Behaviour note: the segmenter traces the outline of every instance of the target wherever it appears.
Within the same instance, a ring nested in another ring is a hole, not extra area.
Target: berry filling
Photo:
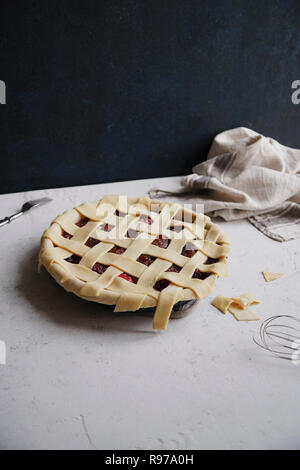
[[[98,262],[96,262],[92,268],[92,270],[96,272],[100,275],[104,273],[107,269],[109,267]]]
[[[153,287],[155,290],[160,291],[161,291],[170,285],[170,283],[169,281],[165,279],[160,279],[162,280],[158,280]],[[181,267],[177,265],[173,264],[165,271],[168,272],[174,272],[178,273],[181,271]]]
[[[109,232],[115,227],[107,223],[106,223],[104,224],[103,224],[99,226],[98,225],[98,229],[100,229],[106,232]]]
[[[191,223],[194,222],[194,218],[191,214],[180,212],[176,214],[175,214],[173,218],[173,220],[176,220],[182,222],[187,222]]]
[[[126,236],[129,238],[135,239],[138,235],[141,232],[137,231],[133,230],[135,229],[128,229]]]
[[[214,258],[208,257],[206,261],[203,263],[208,265],[213,264],[219,260]]]
[[[125,217],[126,215],[126,213],[124,213],[118,210],[116,210],[115,213],[116,216],[121,217]]]
[[[148,216],[144,214],[143,213],[140,217],[139,221],[140,219],[140,221],[148,224],[151,225],[153,222],[151,218],[151,217]]]
[[[161,235],[160,234],[159,238],[155,239],[152,243],[154,245],[158,246],[158,247],[166,249],[169,245],[170,244],[170,240],[166,238],[165,238]]]
[[[134,276],[131,276],[125,273],[121,273],[118,277],[120,277],[132,283],[136,284],[138,280],[138,278]]]
[[[174,231],[178,233],[178,232],[182,231],[184,227],[182,226],[180,226],[176,225],[178,226],[173,226],[169,227],[170,232],[171,231]]]
[[[181,267],[177,265],[173,264],[165,271],[168,272],[174,272],[179,273],[181,271]]]
[[[79,263],[81,259],[81,257],[77,255],[73,254],[74,255],[69,256],[71,257],[65,258],[65,262],[66,261],[73,264],[79,264]]]
[[[160,291],[161,291],[170,285],[170,283],[169,281],[165,279],[160,279],[162,280],[158,280],[153,287],[155,290]],[[181,271],[181,267],[177,265],[173,264],[165,271],[168,272],[174,272],[178,273]]]
[[[65,231],[63,231],[62,234],[63,237],[67,239],[71,239],[72,237],[73,236]]]
[[[192,257],[196,254],[197,251],[197,247],[191,243],[187,243],[183,248],[183,249],[181,253],[183,256],[191,258]]]
[[[87,218],[83,218],[81,219],[77,222],[76,223],[75,225],[79,226],[77,227],[82,227],[86,225],[89,221],[89,219]]]
[[[120,255],[121,255],[126,251],[125,248],[120,247],[115,245],[110,251],[109,249],[109,253],[114,253]]]
[[[168,287],[169,283],[170,284],[168,280],[164,279],[160,279],[162,280],[158,280],[153,287],[154,289],[158,291],[162,291],[164,288]]]
[[[193,276],[192,277],[197,279],[204,280],[212,273],[206,272],[202,272],[198,269],[197,268],[194,272]]]
[[[156,258],[152,256],[144,254],[141,254],[137,259],[137,261],[147,266],[149,266],[154,262]]]
[[[89,237],[85,244],[87,246],[91,248],[92,248],[100,243],[100,241],[99,240],[92,237]]]

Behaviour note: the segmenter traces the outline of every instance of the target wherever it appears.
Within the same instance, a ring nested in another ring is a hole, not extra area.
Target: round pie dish
[[[154,308],[153,329],[166,329],[171,313],[207,296],[212,290],[218,276],[227,276],[227,256],[230,251],[228,236],[206,216],[187,207],[171,202],[163,202],[145,197],[137,198],[115,195],[108,195],[97,201],[84,203],[56,217],[41,238],[39,261],[39,267],[44,266],[54,279],[66,290],[75,294],[84,299],[112,306],[118,312]]]

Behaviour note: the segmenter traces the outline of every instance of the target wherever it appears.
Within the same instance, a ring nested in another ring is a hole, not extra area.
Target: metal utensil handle
[[[23,211],[19,211],[21,212],[18,212],[12,215],[13,216],[5,217],[5,218],[0,220],[0,227],[5,225],[9,223],[17,218],[23,214]]]

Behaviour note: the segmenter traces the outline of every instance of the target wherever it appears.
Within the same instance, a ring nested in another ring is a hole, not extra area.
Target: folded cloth
[[[248,218],[251,223],[263,233],[274,240],[285,241],[300,237],[300,150],[287,147],[282,145],[274,139],[264,136],[244,127],[240,127],[220,133],[214,139],[206,161],[199,164],[192,168],[193,173],[182,178],[182,186],[181,190],[171,193],[167,191],[157,190],[150,191],[150,197],[157,197],[162,193],[172,194],[198,204],[204,204],[204,211],[211,216],[219,216],[226,220]]]

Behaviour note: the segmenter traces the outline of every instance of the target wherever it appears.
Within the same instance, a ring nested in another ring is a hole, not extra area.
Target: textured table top
[[[0,449],[223,449],[300,449],[300,367],[272,357],[253,343],[252,337],[258,330],[260,322],[239,323],[229,314],[224,316],[210,304],[217,293],[229,296],[250,292],[262,301],[254,310],[264,319],[272,315],[288,313],[300,317],[299,283],[300,279],[300,240],[282,244],[267,238],[246,221],[220,223],[231,237],[233,250],[229,260],[230,278],[219,280],[212,294],[192,308],[187,317],[171,321],[166,332],[151,331],[151,317],[135,314],[115,314],[96,304],[84,301],[66,292],[44,271],[37,275],[37,260],[40,235],[57,214],[84,201],[97,199],[108,193],[120,193],[138,197],[154,186],[167,188],[179,182],[179,177],[29,192],[0,196],[1,218],[18,210],[24,201],[41,196],[50,196],[54,201],[41,208],[37,208],[0,230],[1,250],[0,278],[0,340],[5,342],[7,350],[6,365],[0,365]],[[266,284],[261,274],[262,269],[285,272],[284,278]]]

